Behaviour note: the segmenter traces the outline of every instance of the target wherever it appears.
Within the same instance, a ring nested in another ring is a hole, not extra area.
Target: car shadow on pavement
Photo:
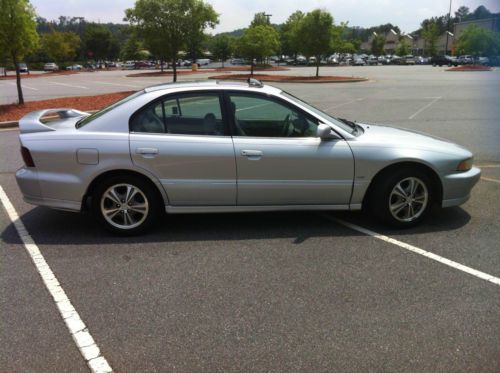
[[[122,237],[111,234],[98,224],[90,213],[82,214],[53,210],[37,206],[20,217],[37,244],[50,245],[134,244],[143,243],[203,241],[229,241],[286,238],[291,239],[294,244],[299,244],[312,237],[339,237],[362,236],[362,233],[339,224],[333,219],[340,219],[388,236],[393,236],[453,231],[465,226],[472,218],[466,211],[458,207],[433,211],[424,223],[414,228],[401,230],[389,229],[376,221],[369,214],[362,212],[289,212],[176,215],[165,216],[148,232],[140,236]],[[7,243],[17,243],[21,242],[12,223],[1,234],[2,240]]]

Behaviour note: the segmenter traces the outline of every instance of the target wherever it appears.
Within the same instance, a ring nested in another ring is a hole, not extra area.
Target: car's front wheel
[[[370,202],[371,209],[375,216],[391,226],[401,228],[415,226],[423,220],[431,208],[433,196],[433,188],[431,180],[426,173],[418,169],[412,170],[402,170],[397,171],[386,177],[379,179],[374,187]]]
[[[160,206],[163,204],[159,200],[153,186],[146,181],[138,177],[128,176],[116,176],[106,180],[97,187],[93,195],[92,202],[92,209],[97,218],[108,230],[121,235],[135,235],[143,232],[153,224],[157,219],[161,211]]]

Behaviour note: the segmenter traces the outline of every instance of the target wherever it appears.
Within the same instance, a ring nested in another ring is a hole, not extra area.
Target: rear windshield
[[[146,91],[142,90],[138,92],[137,92],[118,101],[95,113],[81,119],[76,123],[76,129],[80,128],[84,126],[103,115],[117,107],[145,93],[145,92]]]

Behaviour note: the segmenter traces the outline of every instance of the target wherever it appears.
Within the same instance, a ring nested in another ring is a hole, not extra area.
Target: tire
[[[104,180],[95,190],[92,196],[92,209],[93,213],[99,222],[108,230],[115,234],[126,236],[137,235],[143,233],[160,219],[164,203],[155,187],[141,177],[131,175],[129,176],[114,176]]]
[[[369,203],[370,209],[373,215],[388,225],[395,228],[408,228],[419,224],[426,217],[430,210],[433,202],[434,194],[434,190],[432,182],[429,176],[424,172],[418,169],[400,169],[388,174],[384,174],[377,178],[370,195]],[[413,184],[413,193],[411,190]]]

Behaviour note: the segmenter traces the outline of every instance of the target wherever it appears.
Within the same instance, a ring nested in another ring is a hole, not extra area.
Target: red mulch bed
[[[234,67],[228,67],[214,69],[218,72],[227,71],[251,71],[251,68],[246,66],[236,66]],[[290,70],[289,68],[281,67],[256,67],[255,66],[254,71],[286,71]]]
[[[21,75],[21,79],[31,78],[35,78],[51,76],[60,75],[69,75],[76,74],[80,71],[64,70],[63,71],[51,72],[47,72],[39,74],[30,74],[22,73]],[[7,80],[16,79],[16,75],[10,75],[6,76],[0,76],[0,80]]]
[[[464,66],[459,66],[450,68],[445,71],[491,71],[492,69],[491,67],[482,65],[466,65]]]
[[[254,74],[253,77],[248,74],[235,74],[231,75],[226,75],[213,76],[208,79],[227,80],[246,80],[251,77],[258,80],[266,82],[281,82],[304,83],[325,83],[358,82],[365,81],[368,79],[361,77],[355,77],[333,76],[319,76],[318,78],[313,76],[297,76],[275,75],[258,74]]]
[[[39,101],[33,101],[27,102],[23,105],[12,104],[8,105],[0,105],[0,122],[9,121],[16,121],[28,113],[37,110],[53,108],[72,108],[84,111],[98,110],[103,108],[133,93],[134,92],[129,91],[127,92],[122,92],[107,94],[92,96],[87,96],[69,97]]]
[[[147,77],[168,76],[172,76],[174,71],[170,70],[168,71],[163,71],[165,72],[157,71],[151,72],[137,73],[126,75],[126,77]],[[217,71],[214,69],[200,69],[196,71],[188,70],[177,70],[177,74],[180,75],[196,74],[205,73],[212,73]]]

